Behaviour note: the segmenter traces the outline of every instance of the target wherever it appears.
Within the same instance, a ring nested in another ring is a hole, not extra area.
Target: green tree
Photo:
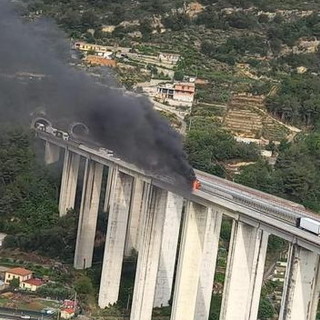
[[[149,40],[151,36],[153,29],[151,25],[151,21],[147,19],[143,19],[140,23],[140,27],[139,28],[141,33],[142,33],[144,41],[145,40]]]
[[[120,4],[117,4],[114,8],[113,13],[109,20],[111,24],[115,24],[116,25],[125,20],[125,11],[124,7]]]
[[[37,289],[37,294],[38,294],[43,297],[52,297],[52,298],[61,300],[65,299],[70,298],[71,294],[70,290],[66,288],[59,283],[49,283],[45,285],[40,287],[41,288]]]
[[[231,27],[241,29],[252,29],[257,28],[258,24],[257,18],[253,15],[241,12],[242,11],[238,11],[236,12],[231,14],[225,17]]]
[[[259,159],[259,155],[257,147],[252,144],[248,145],[243,143],[236,142],[232,135],[225,131],[220,129],[210,129],[203,127],[192,130],[188,133],[185,145],[185,148],[187,152],[190,163],[196,168],[217,175],[223,176],[225,171],[223,168],[223,161],[233,159],[241,159],[250,161]]]
[[[236,182],[267,192],[277,195],[302,204],[316,211],[320,211],[320,147],[320,138],[319,133],[312,133],[308,135],[301,134],[293,143],[281,143],[278,149],[279,154],[274,169],[266,163],[259,161],[255,164],[246,167],[235,177]]]
[[[81,19],[81,23],[83,27],[85,30],[91,28],[95,29],[97,27],[100,25],[100,22],[98,17],[93,10],[88,10],[83,13]]]
[[[261,320],[267,320],[272,319],[275,313],[275,311],[271,302],[266,298],[261,298],[259,306],[258,317]]]
[[[20,284],[20,282],[18,278],[15,278],[11,280],[10,279],[9,284],[10,288],[15,289],[19,288]]]
[[[247,166],[242,169],[240,174],[235,177],[235,182],[257,189],[261,190],[268,193],[279,194],[281,189],[281,181],[274,171],[273,168],[264,161],[258,161],[257,163]]]
[[[169,15],[162,19],[162,21],[165,27],[168,28],[172,29],[173,31],[177,31],[181,30],[191,23],[190,20],[189,16],[184,13],[177,13]]]
[[[58,19],[58,23],[63,26],[66,30],[73,30],[71,31],[79,30],[80,32],[81,24],[81,14],[73,10],[69,9],[62,13]]]
[[[74,286],[77,293],[82,294],[88,294],[92,293],[93,289],[92,283],[90,278],[86,276],[83,276],[77,280],[76,281]]]
[[[178,81],[182,81],[184,78],[184,72],[180,70],[178,70],[174,72],[174,79]]]

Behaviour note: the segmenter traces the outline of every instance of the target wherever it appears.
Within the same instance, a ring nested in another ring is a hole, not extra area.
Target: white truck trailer
[[[298,219],[297,223],[298,227],[305,230],[315,234],[318,235],[320,235],[320,221],[315,220],[310,218],[302,217]]]

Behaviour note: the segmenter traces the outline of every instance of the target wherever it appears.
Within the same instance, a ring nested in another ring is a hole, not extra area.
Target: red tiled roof
[[[22,276],[26,276],[32,274],[32,271],[25,269],[26,268],[16,267],[18,268],[13,268],[6,271],[8,273],[17,275]]]
[[[99,56],[89,55],[85,58],[85,61],[93,65],[105,66],[112,67],[116,67],[117,64],[115,60],[111,59],[104,58]]]
[[[31,285],[40,286],[44,284],[44,283],[41,279],[37,279],[34,278],[24,281],[23,282]]]
[[[73,309],[67,308],[69,309],[63,309],[61,310],[68,313],[71,314],[75,312],[75,310]]]
[[[64,300],[63,307],[66,308],[74,308],[76,304],[75,301],[71,300]]]

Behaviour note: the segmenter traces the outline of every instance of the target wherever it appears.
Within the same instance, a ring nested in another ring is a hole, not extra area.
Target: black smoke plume
[[[182,145],[181,137],[170,127],[168,123],[155,112],[147,99],[125,94],[118,90],[97,84],[90,76],[70,66],[67,62],[70,55],[70,44],[64,40],[64,36],[51,21],[39,20],[32,23],[24,21],[16,11],[8,0],[0,0],[0,122],[13,122],[30,123],[32,114],[45,113],[46,117],[56,124],[66,125],[77,120],[86,123],[94,140],[105,147],[114,151],[122,158],[146,170],[173,178],[178,183],[188,184],[194,177],[193,171],[188,163]]]

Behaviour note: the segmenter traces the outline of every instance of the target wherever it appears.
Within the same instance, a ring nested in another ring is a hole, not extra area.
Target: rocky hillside
[[[161,51],[180,53],[182,57],[174,69],[181,79],[185,76],[196,76],[206,80],[206,85],[198,86],[197,103],[226,103],[233,93],[245,92],[256,95],[273,93],[266,100],[267,111],[279,120],[302,127],[317,126],[320,120],[320,98],[319,91],[320,55],[318,51],[320,36],[320,19],[318,15],[320,5],[318,1],[242,0],[215,1],[203,0],[198,2],[190,1],[162,1],[158,0],[130,1],[83,0],[77,1],[27,0],[27,13],[32,19],[42,15],[54,17],[58,23],[72,38],[94,43],[127,47],[134,52],[156,56]]]

